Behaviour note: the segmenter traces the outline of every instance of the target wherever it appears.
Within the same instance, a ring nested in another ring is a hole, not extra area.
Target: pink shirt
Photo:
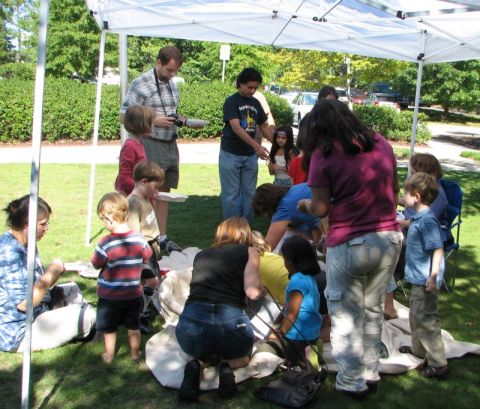
[[[331,200],[329,216],[329,228],[326,240],[327,247],[337,246],[352,239],[372,232],[387,231],[400,231],[396,217],[396,200],[394,190],[394,183],[396,176],[396,160],[390,145],[381,134],[375,134],[376,142],[372,151],[353,155],[344,153],[340,143],[329,156],[324,157],[320,150],[316,150],[312,156],[309,172],[308,184],[312,187],[330,188]]]
[[[125,141],[125,142],[121,149],[119,160],[119,172],[115,182],[115,189],[119,192],[124,192],[127,196],[131,193],[135,185],[135,182],[133,178],[133,169],[136,164],[147,159],[143,144],[136,139],[130,138]]]

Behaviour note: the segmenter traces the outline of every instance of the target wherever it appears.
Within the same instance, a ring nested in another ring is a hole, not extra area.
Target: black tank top
[[[248,259],[248,246],[243,244],[230,244],[219,247],[212,247],[202,251],[197,254],[194,260],[193,266],[192,279],[190,286],[190,293],[187,303],[194,301],[204,302],[214,304],[227,304],[242,308],[245,308],[244,272]]]

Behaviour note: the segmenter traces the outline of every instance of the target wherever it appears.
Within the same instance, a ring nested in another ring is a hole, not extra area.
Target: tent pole
[[[416,134],[418,118],[419,102],[420,98],[421,86],[423,72],[424,60],[424,54],[426,38],[426,33],[424,30],[423,34],[422,49],[422,53],[417,57],[418,61],[417,76],[416,89],[415,98],[413,119],[412,123],[411,140],[410,146],[409,159],[413,156],[414,152],[415,145],[416,139]],[[408,165],[407,176],[409,177],[411,174],[411,170],[410,159]]]
[[[416,137],[417,124],[419,105],[420,93],[424,61],[420,60],[418,65],[416,89],[414,110],[412,126],[410,147],[409,158],[413,156],[415,147]],[[409,160],[408,165],[408,176],[412,175],[411,174],[411,166]]]
[[[27,282],[27,294],[26,299],[27,303],[25,335],[25,347],[23,355],[22,380],[22,388],[21,407],[25,409],[29,408],[31,368],[31,345],[33,313],[33,295],[34,275],[36,252],[36,238],[37,228],[36,224],[38,209],[38,199],[40,164],[43,108],[44,98],[45,70],[48,18],[49,12],[49,0],[41,0],[39,11],[39,28],[38,47],[35,80],[34,105],[32,132],[32,151],[31,174],[30,195],[29,204],[28,231],[27,266],[28,273]]]
[[[128,79],[128,62],[127,39],[127,34],[119,34],[119,57],[120,79],[120,106],[122,105],[127,91]],[[128,135],[122,123],[120,127],[121,142],[124,143],[128,136]]]
[[[98,144],[99,126],[100,117],[101,99],[103,78],[104,62],[104,55],[106,31],[102,29],[101,36],[101,41],[99,53],[99,61],[97,81],[96,104],[95,109],[94,128],[92,145],[91,164],[90,179],[88,203],[87,216],[87,225],[85,241],[85,245],[87,248],[90,244],[92,221],[92,212],[96,164],[95,151]]]

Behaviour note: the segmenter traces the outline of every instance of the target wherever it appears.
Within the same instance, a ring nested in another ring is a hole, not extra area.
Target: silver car
[[[299,92],[293,100],[291,104],[294,116],[293,119],[293,124],[298,126],[302,118],[312,109],[316,102],[318,96],[318,92]]]

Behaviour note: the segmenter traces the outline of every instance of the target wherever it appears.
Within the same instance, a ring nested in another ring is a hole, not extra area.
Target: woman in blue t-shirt
[[[290,281],[286,289],[286,309],[279,328],[277,331],[286,341],[285,357],[292,366],[304,362],[304,352],[307,345],[315,344],[320,335],[322,320],[319,310],[320,306],[320,296],[314,276],[320,272],[320,268],[316,258],[315,250],[307,240],[299,236],[294,236],[287,239],[283,244],[281,250],[285,265],[289,273]],[[273,332],[269,338],[273,340],[277,337]]]

